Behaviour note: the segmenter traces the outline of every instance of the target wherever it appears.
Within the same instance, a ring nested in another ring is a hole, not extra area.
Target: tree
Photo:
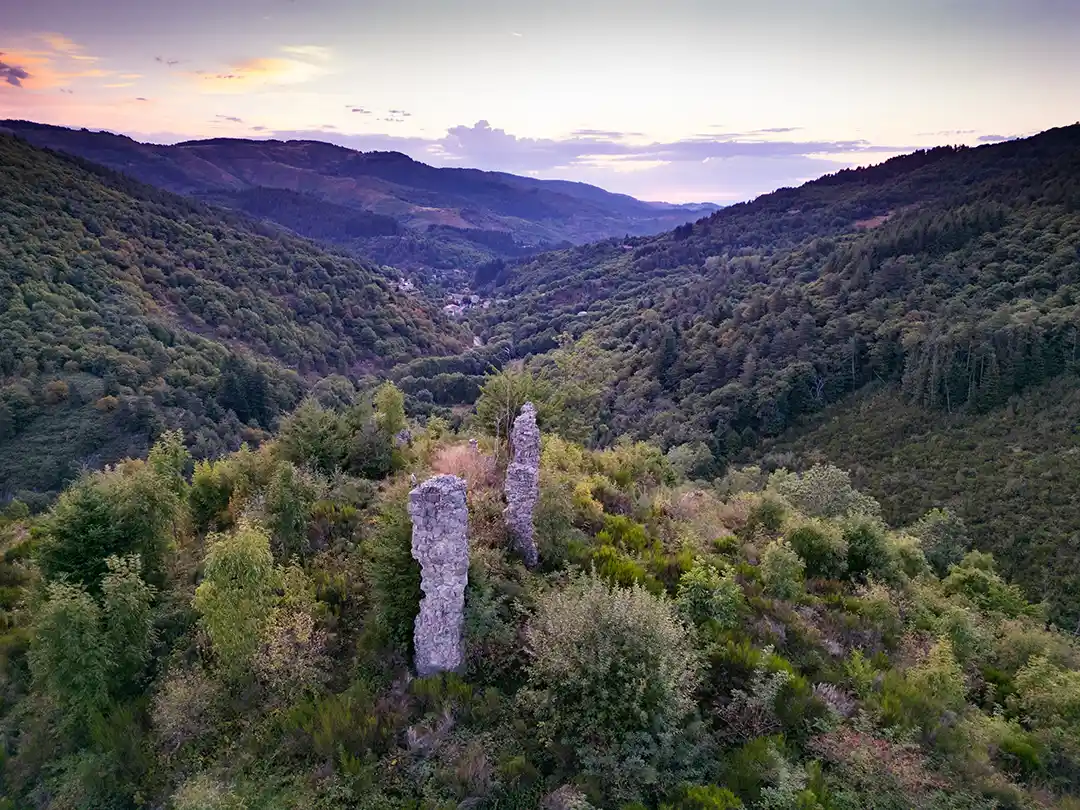
[[[894,561],[887,543],[885,527],[879,520],[862,516],[855,516],[843,522],[842,529],[842,537],[847,546],[847,574],[853,580],[864,581],[871,576],[880,579],[888,579],[894,575],[895,571]]]
[[[406,417],[404,407],[404,395],[392,382],[388,381],[380,385],[373,397],[376,421],[379,428],[391,437],[395,436],[406,428]]]
[[[62,494],[43,522],[42,540],[37,552],[43,572],[50,581],[66,576],[96,592],[107,569],[106,557],[139,554],[146,577],[152,584],[160,581],[163,575],[163,557],[171,536],[171,530],[181,508],[181,503],[175,492],[175,478],[162,479],[153,465],[140,461],[126,461],[115,468],[87,475]]]
[[[184,444],[183,432],[179,431],[168,431],[161,436],[151,449],[148,456],[149,464],[163,484],[178,497],[183,497],[187,491],[185,477],[192,463],[191,455]]]
[[[807,575],[816,578],[839,579],[846,573],[848,565],[848,545],[837,526],[822,520],[812,518],[789,527],[785,535],[786,539],[805,562]]]
[[[928,512],[910,528],[910,533],[918,538],[927,560],[940,578],[946,576],[951,566],[959,563],[970,546],[965,525],[962,519],[948,509],[935,509]]]
[[[272,534],[274,551],[280,559],[287,560],[293,556],[304,557],[309,551],[308,527],[313,505],[329,488],[328,483],[318,475],[283,461],[266,489],[265,504],[268,527]]]
[[[519,364],[509,364],[501,371],[486,378],[475,406],[478,418],[484,430],[497,439],[497,447],[502,451],[508,450],[509,436],[515,419],[526,402],[531,402],[536,406],[538,423],[542,424],[551,412],[550,403],[551,391],[548,385]]]
[[[140,574],[141,564],[137,554],[121,558],[113,556],[106,560],[108,571],[102,582],[104,641],[109,652],[109,671],[113,689],[128,692],[135,691],[150,659],[157,636],[154,624],[152,605],[156,590],[144,581]]]
[[[47,587],[45,600],[36,616],[34,639],[29,652],[29,662],[34,683],[54,700],[61,710],[70,729],[84,735],[88,727],[101,718],[108,705],[108,672],[110,651],[102,631],[100,607],[81,584],[54,582]]]
[[[683,478],[693,480],[708,480],[713,478],[717,471],[717,465],[714,457],[708,446],[704,442],[698,441],[690,443],[685,443],[671,448],[667,453],[667,458],[673,469]]]
[[[283,420],[279,428],[278,445],[282,458],[302,466],[308,466],[327,474],[335,473],[344,458],[346,439],[341,419],[333,412],[325,409],[313,399],[306,399],[297,409]]]
[[[373,596],[373,619],[384,640],[403,651],[411,650],[414,623],[422,596],[420,566],[411,554],[411,537],[412,525],[403,502],[386,505],[378,518],[375,532],[365,545],[365,576],[370,584]]]
[[[273,607],[278,576],[270,549],[270,536],[259,524],[243,518],[234,532],[212,535],[208,539],[209,546],[204,563],[204,578],[196,590],[193,603],[200,616],[200,622],[210,638],[219,665],[227,678],[236,679],[249,669],[251,661],[261,642],[263,630]]]
[[[831,465],[818,464],[802,474],[779,471],[770,479],[770,486],[807,516],[832,518],[855,514],[874,516],[880,513],[880,505],[872,498],[856,491],[852,486],[848,472]]]

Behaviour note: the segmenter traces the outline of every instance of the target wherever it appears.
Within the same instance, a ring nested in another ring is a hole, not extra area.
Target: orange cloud
[[[197,81],[200,89],[209,93],[231,93],[246,92],[266,86],[303,84],[329,72],[326,66],[330,56],[329,50],[318,46],[290,46],[282,48],[291,58],[267,57],[253,58],[234,63],[217,72],[212,73],[203,71],[191,74]]]
[[[83,47],[64,35],[56,33],[45,33],[38,36],[51,50],[59,54],[63,54],[72,60],[92,62],[98,61],[98,57],[85,54]]]
[[[90,78],[102,78],[114,75],[114,71],[88,66],[98,61],[98,57],[85,54],[83,47],[63,35],[52,33],[42,33],[24,40],[15,47],[7,48],[0,42],[0,61],[7,69],[4,75],[5,81],[0,82],[0,91],[45,90],[66,87],[76,80]]]

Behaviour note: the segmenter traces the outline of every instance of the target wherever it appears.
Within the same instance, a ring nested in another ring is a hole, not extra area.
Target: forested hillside
[[[0,127],[36,144],[83,157],[164,189],[243,211],[282,225],[301,235],[342,245],[366,258],[403,269],[463,270],[495,259],[519,257],[545,249],[626,234],[651,234],[665,231],[717,206],[706,203],[694,207],[649,203],[580,183],[541,180],[496,172],[428,166],[397,152],[361,152],[318,141],[250,140],[223,138],[169,145],[142,144],[123,136],[43,125],[25,121],[0,121]]]
[[[18,490],[56,491],[85,465],[95,468],[125,456],[144,454],[151,440],[166,427],[183,427],[197,456],[215,455],[237,447],[247,432],[267,430],[279,412],[290,409],[315,378],[337,373],[355,377],[423,354],[453,352],[461,345],[460,330],[429,312],[419,300],[394,291],[391,280],[370,266],[277,231],[262,230],[250,220],[147,187],[116,173],[42,150],[10,136],[0,134],[0,494],[9,497]]]
[[[277,439],[193,468],[180,435],[166,434],[148,456],[80,479],[36,520],[16,502],[0,517],[0,664],[0,802],[6,807],[100,810],[323,810],[591,810],[1074,810],[1080,800],[1080,651],[1075,638],[1045,626],[1045,606],[1030,603],[998,573],[992,556],[969,551],[963,520],[934,510],[905,531],[887,528],[877,505],[834,466],[762,477],[743,470],[714,486],[688,483],[656,446],[630,442],[594,452],[550,434],[543,437],[534,523],[541,564],[529,571],[512,550],[504,521],[499,387],[486,390],[470,433],[455,435],[437,418],[411,428],[410,444],[394,440],[406,423],[400,392],[387,383],[332,412],[309,401],[284,421]],[[421,592],[406,501],[410,475],[458,474],[468,482],[468,564],[461,671],[418,677],[413,672],[413,633]]]
[[[588,338],[584,361],[568,378],[543,353],[530,364],[558,386],[573,378],[596,393],[591,439],[605,443],[624,433],[655,439],[693,460],[700,476],[715,475],[731,463],[758,459],[765,441],[780,436],[810,415],[871,385],[889,387],[883,397],[909,406],[928,435],[923,452],[902,483],[868,461],[876,493],[887,503],[911,503],[913,481],[936,480],[933,501],[956,501],[949,482],[970,501],[966,511],[985,546],[1000,551],[1006,566],[1035,596],[1048,587],[1056,608],[1077,619],[1071,593],[1072,541],[1080,527],[1069,508],[1038,528],[1014,526],[993,504],[993,488],[935,473],[955,461],[935,436],[958,414],[994,414],[1016,395],[1078,367],[1080,348],[1080,125],[981,148],[942,148],[908,155],[869,169],[847,171],[727,209],[659,238],[610,241],[550,254],[510,266],[486,268],[477,277],[502,302],[487,316],[485,339],[510,357],[550,352],[565,335]],[[843,434],[827,436],[827,446],[811,448],[813,438],[799,444],[857,467],[867,458],[890,458],[898,436],[857,429],[858,412],[842,421],[866,440],[842,446]],[[1018,486],[1028,497],[1010,501],[1028,517],[1053,512],[1059,497],[1029,482]],[[885,407],[872,420],[882,426],[894,410]],[[892,511],[893,519],[914,519],[911,508]]]
[[[986,412],[965,411],[950,416],[900,399],[893,390],[880,387],[845,400],[768,444],[767,461],[803,467],[827,459],[852,470],[856,484],[880,500],[887,521],[909,525],[934,506],[947,506],[965,521],[975,547],[993,552],[1016,581],[1048,601],[1057,620],[1072,630],[1080,627],[1080,500],[1075,492],[1080,473],[1080,377],[1068,373],[1011,398],[1006,405]]]

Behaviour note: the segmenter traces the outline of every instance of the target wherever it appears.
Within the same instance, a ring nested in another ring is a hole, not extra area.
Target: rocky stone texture
[[[538,564],[538,553],[534,536],[533,512],[539,493],[540,434],[536,422],[536,411],[534,405],[526,402],[515,420],[511,433],[512,460],[508,467],[505,484],[505,492],[508,505],[505,511],[506,524],[516,548],[523,558],[527,567],[532,568]]]
[[[439,475],[427,480],[409,493],[409,513],[413,523],[412,555],[421,565],[421,587],[423,594],[414,626],[414,649],[417,674],[421,676],[459,669],[463,662],[463,643],[464,597],[468,574],[469,556],[467,537],[468,517],[465,480],[451,475]]]

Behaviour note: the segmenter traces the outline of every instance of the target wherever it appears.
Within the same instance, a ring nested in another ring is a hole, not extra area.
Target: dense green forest
[[[1045,623],[1045,606],[1030,603],[998,574],[992,556],[969,550],[965,523],[951,512],[935,510],[903,529],[887,528],[878,505],[835,467],[817,466],[802,474],[736,469],[715,485],[693,484],[656,446],[628,441],[596,451],[545,433],[535,521],[542,565],[530,573],[510,550],[504,524],[499,417],[506,377],[489,380],[469,431],[481,441],[476,450],[438,418],[412,428],[408,444],[395,439],[407,424],[400,391],[388,384],[331,410],[307,400],[262,447],[193,465],[180,434],[164,435],[147,457],[83,476],[37,519],[15,501],[0,520],[2,604],[1,800],[6,807],[210,810],[532,808],[710,810],[958,810],[1080,807],[1080,646]],[[470,560],[462,672],[418,678],[410,675],[412,626],[420,594],[405,503],[409,476],[461,474],[468,482]],[[555,425],[567,416],[549,408],[545,418]]]
[[[487,282],[505,302],[489,315],[487,338],[512,342],[518,356],[553,349],[560,333],[591,333],[612,359],[611,430],[661,437],[665,444],[707,441],[720,462],[736,447],[780,433],[797,418],[876,380],[900,383],[907,398],[944,411],[993,408],[1013,393],[1061,373],[1080,357],[1080,125],[1019,141],[975,149],[944,148],[898,158],[871,169],[849,171],[726,209],[662,237],[602,243],[545,256],[506,268]]]
[[[280,412],[291,409],[316,379],[343,373],[354,379],[419,355],[455,351],[465,341],[460,329],[436,315],[420,300],[398,292],[380,270],[279,231],[263,230],[249,220],[144,186],[121,175],[33,147],[10,136],[0,135],[0,494],[8,497],[21,490],[56,491],[84,466],[97,467],[128,455],[144,455],[152,439],[167,427],[183,428],[197,457],[216,456],[269,429]]]
[[[886,504],[909,504],[890,516],[908,521],[914,502],[968,500],[965,510],[985,548],[993,548],[1034,597],[1049,589],[1058,617],[1080,618],[1073,594],[1075,541],[1080,525],[1070,508],[1056,509],[1063,496],[1033,484],[1010,484],[1018,494],[1003,511],[993,487],[959,478],[951,455],[933,431],[954,423],[954,417],[996,413],[1019,394],[1077,368],[1080,351],[1080,125],[1021,140],[981,148],[941,148],[896,158],[874,168],[846,171],[732,207],[661,237],[606,242],[478,270],[477,281],[501,302],[483,317],[486,344],[506,357],[531,357],[530,366],[558,387],[572,380],[595,391],[587,440],[606,445],[622,434],[656,440],[667,450],[695,457],[700,476],[713,477],[732,463],[749,463],[806,417],[871,386],[887,386],[886,400],[910,404],[928,438],[906,477],[897,479],[871,460],[891,457],[902,431],[874,432],[853,413],[825,445],[811,448],[821,433],[800,444],[857,468],[865,455],[875,491]],[[568,340],[585,338],[588,360],[569,376],[553,367],[551,351]],[[1022,526],[1010,524],[1011,515],[1050,515],[1047,521]],[[934,480],[931,493],[913,494],[911,483]],[[844,445],[843,436],[861,434],[865,440]],[[885,407],[875,424],[885,424],[893,411]],[[985,470],[986,458],[964,465]]]

